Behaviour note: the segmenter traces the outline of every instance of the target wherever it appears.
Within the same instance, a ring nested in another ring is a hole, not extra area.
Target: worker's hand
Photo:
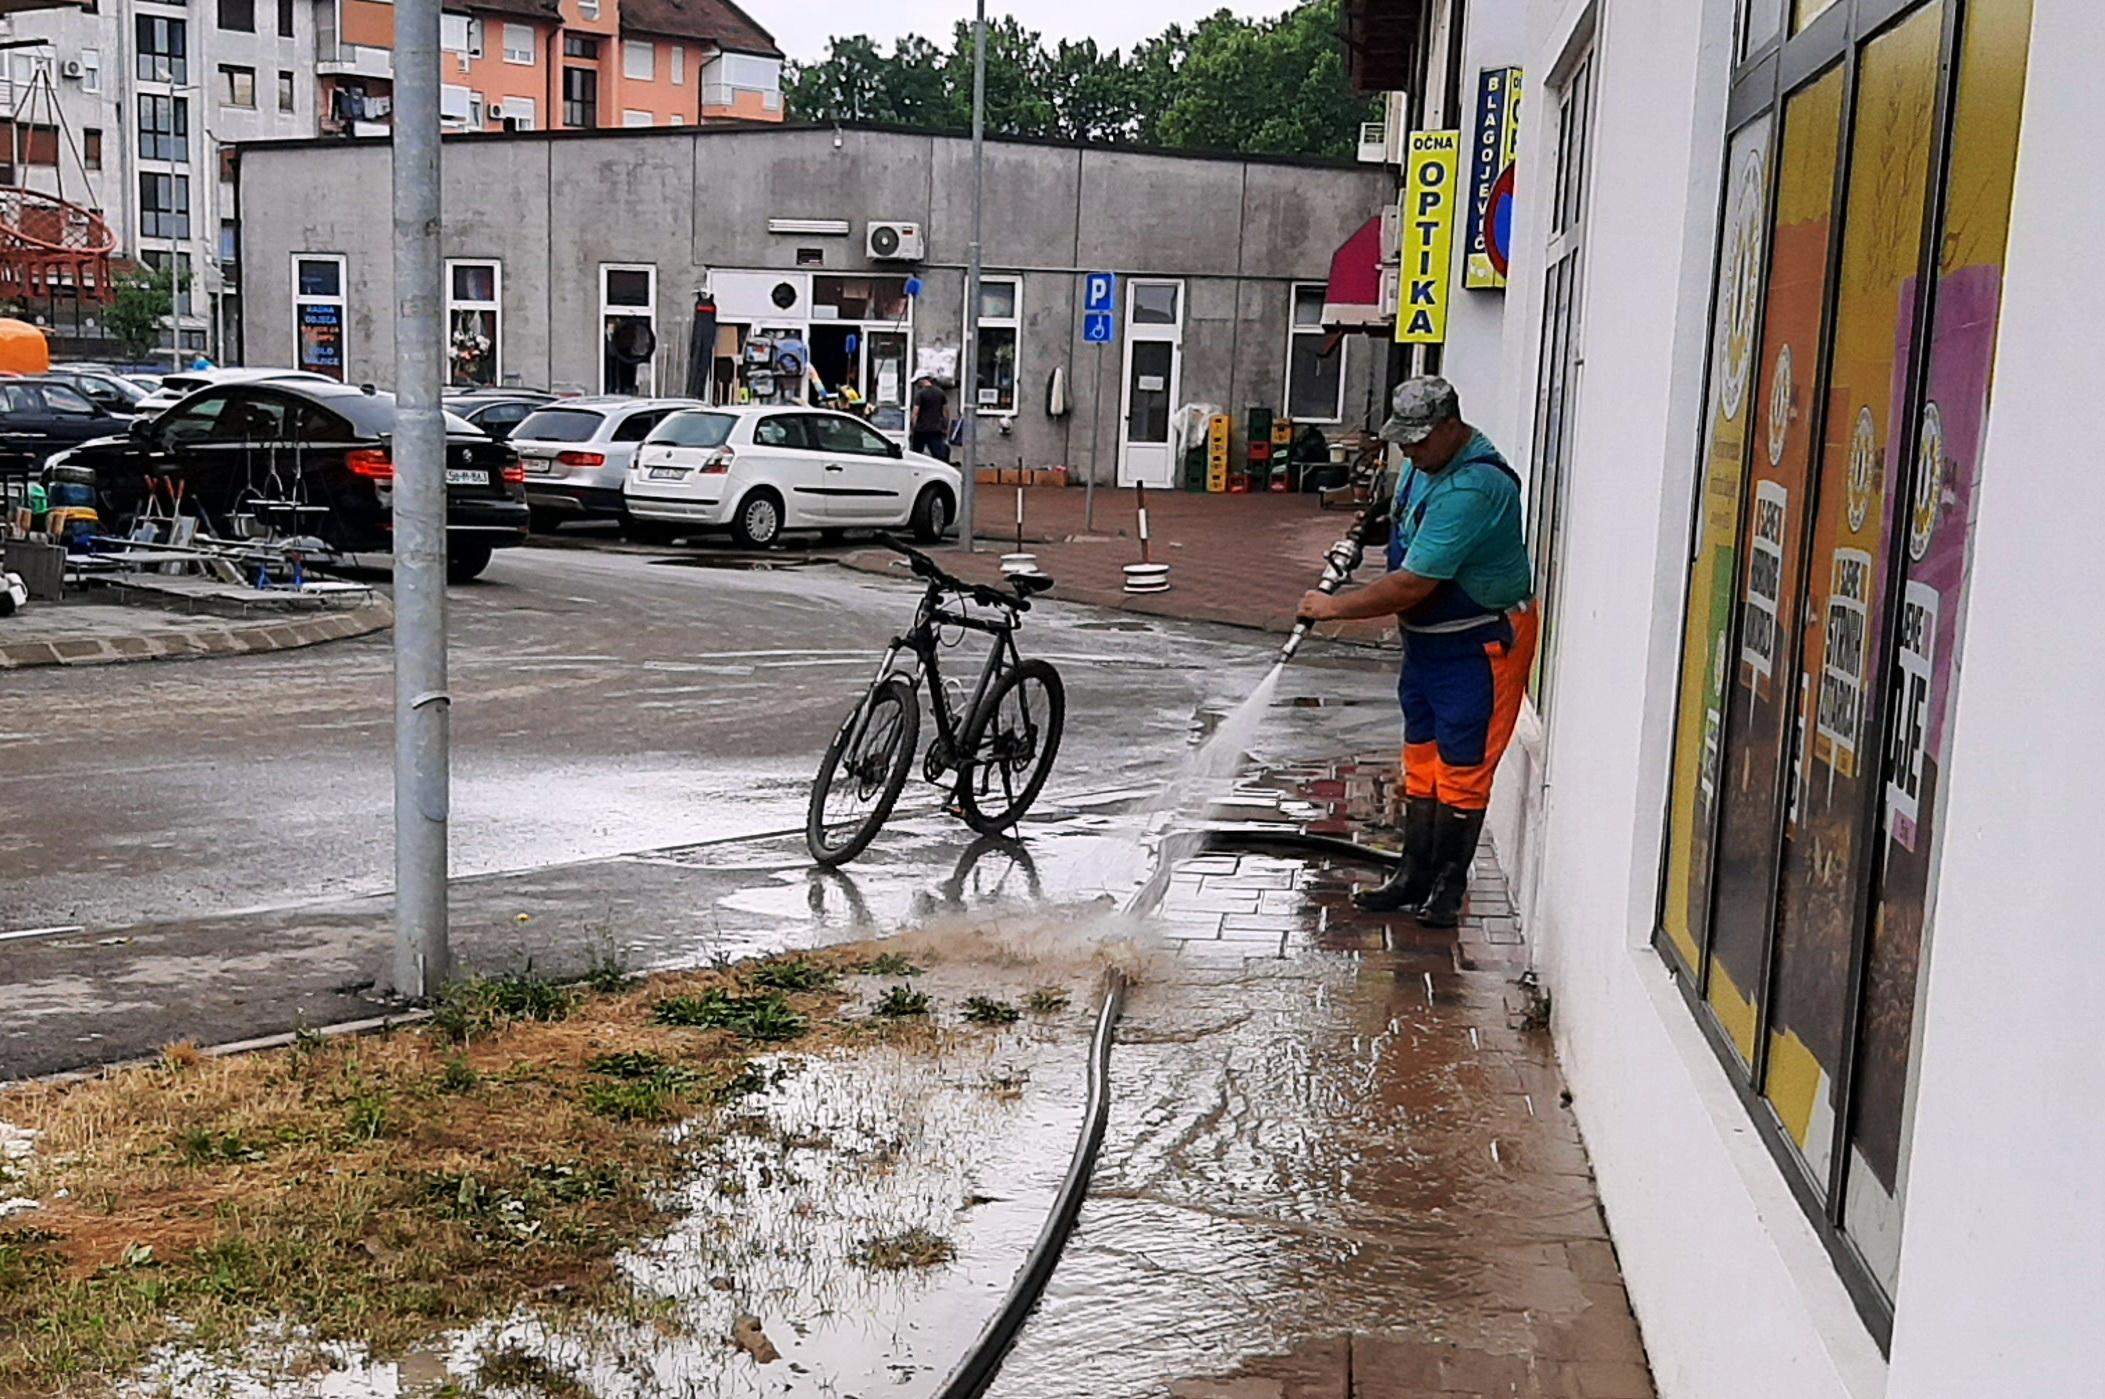
[[[1317,590],[1311,590],[1304,595],[1297,609],[1297,619],[1319,622],[1338,619],[1341,615],[1340,605],[1336,597]]]

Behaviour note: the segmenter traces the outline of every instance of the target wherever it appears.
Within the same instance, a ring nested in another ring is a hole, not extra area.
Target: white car
[[[334,383],[338,381],[312,371],[260,368],[216,368],[201,370],[187,370],[160,376],[157,386],[133,408],[134,415],[143,418],[151,417],[201,389],[226,385],[267,381],[280,381]]]
[[[536,529],[548,530],[570,520],[609,519],[631,523],[623,507],[625,478],[642,442],[669,414],[703,406],[695,399],[597,396],[559,399],[535,410],[515,427],[508,441],[520,458]]]
[[[624,505],[633,521],[662,537],[727,529],[741,546],[766,548],[788,530],[909,528],[920,542],[938,541],[956,518],[963,477],[955,467],[908,451],[849,414],[783,405],[726,407],[684,411],[668,417],[644,443],[623,485]]]

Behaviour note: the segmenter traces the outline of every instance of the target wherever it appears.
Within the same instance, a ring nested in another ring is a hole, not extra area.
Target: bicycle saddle
[[[1009,580],[1018,594],[1026,597],[1048,591],[1054,586],[1055,580],[1051,575],[1040,574],[1012,574]]]

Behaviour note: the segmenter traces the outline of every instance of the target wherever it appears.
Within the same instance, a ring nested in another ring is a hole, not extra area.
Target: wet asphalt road
[[[902,799],[903,821],[843,878],[811,872],[799,838],[809,782],[833,729],[915,602],[911,586],[818,565],[748,572],[610,548],[532,549],[500,556],[481,583],[451,590],[456,946],[469,965],[579,963],[587,926],[645,964],[837,938],[917,917],[954,882],[971,837],[917,780]],[[391,657],[386,635],[280,655],[18,674],[0,696],[0,932],[82,924],[84,935],[0,942],[0,1078],[107,1058],[191,1035],[219,1041],[372,1012],[365,992],[384,962],[391,872]],[[1070,697],[1066,741],[1028,837],[1042,885],[1084,898],[1133,855],[1134,823],[1116,817],[1176,772],[1204,715],[1245,697],[1268,669],[1275,644],[1258,633],[1146,619],[1049,602],[1030,614],[1022,647],[1059,665]],[[1387,745],[1394,726],[1385,661],[1312,656],[1280,694],[1352,699],[1354,708],[1279,710],[1266,739],[1277,756],[1328,756]],[[967,647],[957,677],[969,686],[978,668]]]

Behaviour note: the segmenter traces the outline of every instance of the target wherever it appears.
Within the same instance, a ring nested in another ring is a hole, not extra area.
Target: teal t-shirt
[[[1525,544],[1520,487],[1489,440],[1478,432],[1444,470],[1431,474],[1407,467],[1398,488],[1390,565],[1426,578],[1452,582],[1481,606],[1498,611],[1512,608],[1533,595],[1533,570]]]

